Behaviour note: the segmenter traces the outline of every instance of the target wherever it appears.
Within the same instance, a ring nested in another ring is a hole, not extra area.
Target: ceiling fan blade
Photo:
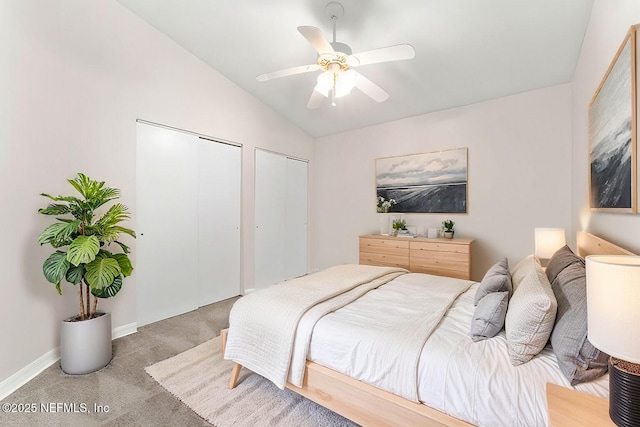
[[[353,67],[376,63],[410,59],[415,57],[415,50],[410,44],[401,44],[367,51],[356,54],[350,55],[347,59],[348,64]]]
[[[315,64],[307,65],[289,68],[277,71],[267,73],[256,76],[256,80],[261,82],[275,79],[292,75],[315,71],[320,69],[319,65]]]
[[[370,97],[377,102],[383,102],[389,98],[389,94],[377,85],[362,75],[363,74],[358,73],[355,80],[355,86],[364,93]]]
[[[324,99],[326,97],[314,89],[308,102],[307,107],[307,108],[311,109],[315,109],[319,107]]]
[[[334,49],[324,36],[320,29],[316,27],[310,26],[299,26],[297,29],[310,43],[319,54],[328,53],[333,53]]]

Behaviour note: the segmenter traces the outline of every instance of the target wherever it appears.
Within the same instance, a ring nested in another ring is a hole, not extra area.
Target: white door
[[[308,232],[307,228],[308,224],[308,202],[307,198],[308,178],[308,163],[305,161],[287,158],[287,182],[286,215],[285,250],[286,263],[285,278],[291,278],[300,276],[308,273],[308,244],[307,240]]]
[[[308,273],[307,224],[307,162],[289,158],[285,156],[261,150],[256,150],[255,169],[255,269],[254,288],[263,288],[282,281]]]
[[[255,155],[255,279],[254,287],[260,289],[281,281],[285,278],[286,265],[285,258],[281,255],[285,251],[287,186],[286,167],[286,157],[261,150],[256,150]]]
[[[198,239],[198,302],[200,306],[223,300],[240,294],[240,254],[241,180],[241,147],[208,140],[201,138],[198,142],[199,174],[198,179],[199,202]]]
[[[137,123],[137,158],[136,162],[137,198],[135,215],[137,224],[136,264],[135,269],[137,292],[137,322],[140,326],[196,309],[198,305],[196,290],[194,286],[198,279],[198,258],[193,256],[193,248],[198,236],[198,212],[196,203],[198,192],[195,183],[197,179],[197,156],[192,135],[154,126]]]
[[[187,312],[202,306],[240,294],[240,209],[241,147],[212,141],[188,133],[143,123],[137,123],[137,196],[136,215],[138,236],[136,258],[137,308],[139,326]]]

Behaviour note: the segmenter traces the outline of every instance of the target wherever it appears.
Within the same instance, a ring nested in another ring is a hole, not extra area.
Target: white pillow
[[[539,263],[535,259],[529,260],[516,273],[520,281],[509,303],[505,321],[506,335],[510,360],[513,365],[519,365],[530,360],[544,348],[548,341],[554,325],[557,309],[557,302],[547,277]]]
[[[519,285],[527,274],[538,265],[539,266],[539,261],[532,253],[519,261],[511,271],[511,278],[513,290],[513,293]]]

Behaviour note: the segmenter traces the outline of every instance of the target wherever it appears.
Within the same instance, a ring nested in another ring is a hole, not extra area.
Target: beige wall
[[[640,2],[636,0],[595,0],[590,21],[574,76],[572,105],[573,115],[573,151],[572,155],[573,167],[572,216],[574,223],[574,231],[585,230],[603,237],[640,254],[640,214],[622,214],[591,212],[589,208],[588,181],[588,107],[592,98],[631,25],[640,23]]]
[[[534,227],[571,227],[571,86],[567,84],[468,106],[406,119],[316,140],[314,159],[317,171],[313,183],[313,208],[315,219],[312,225],[315,268],[323,268],[334,264],[358,261],[358,234],[379,232],[379,222],[375,207],[375,158],[468,147],[468,215],[422,214],[406,215],[408,224],[426,228],[439,226],[442,220],[450,218],[456,222],[456,236],[477,239],[473,253],[472,279],[480,280],[490,265],[506,256],[512,263],[533,252]]]
[[[68,194],[70,187],[65,181],[80,171],[121,189],[124,203],[131,207],[135,229],[135,155],[136,119],[143,119],[232,141],[243,144],[243,265],[244,287],[253,287],[253,170],[254,148],[260,147],[311,160],[313,140],[225,78],[112,0],[1,0],[0,6],[0,171],[2,182],[0,189],[0,221],[3,225],[3,243],[0,247],[3,273],[0,322],[3,326],[0,350],[0,384],[10,376],[58,346],[59,321],[77,312],[76,291],[69,285],[63,286],[64,296],[60,297],[42,275],[42,263],[51,251],[50,246],[39,248],[36,238],[51,219],[37,214],[37,209],[47,203],[38,193]],[[103,308],[112,312],[114,328],[136,323],[136,279],[134,271],[115,300],[101,303]]]

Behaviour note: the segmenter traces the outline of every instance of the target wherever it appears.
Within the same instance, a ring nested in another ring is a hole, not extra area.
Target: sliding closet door
[[[307,162],[289,158],[285,156],[256,149],[255,168],[255,278],[254,287],[263,288],[278,282],[305,274],[308,270],[307,244]]]
[[[139,123],[137,127],[137,200],[135,213],[138,234],[135,257],[135,269],[137,292],[138,327],[198,308],[198,295],[194,285],[198,279],[198,259],[193,253],[193,246],[198,237],[198,210],[195,202],[198,198],[198,189],[196,185],[198,156],[192,135]]]
[[[286,232],[287,234],[286,214],[287,188],[286,157],[276,154],[256,149],[255,156],[255,281],[254,287],[259,289],[284,280],[286,268],[285,258],[279,254],[285,253]]]
[[[241,148],[237,146],[201,139],[198,143],[199,170],[198,175],[199,208],[198,235],[198,275],[199,297],[198,304],[202,306],[226,299],[240,294],[240,263],[241,171]]]
[[[240,294],[240,211],[241,147],[204,139],[194,134],[138,122],[137,157],[137,200],[136,211],[138,238],[136,256],[137,309],[139,326],[187,312],[202,306]]]
[[[308,178],[308,163],[304,161],[288,158],[286,159],[287,175],[286,215],[287,230],[285,234],[285,278],[290,278],[305,275],[308,271],[308,244],[307,240],[308,232],[308,202],[307,198]]]

